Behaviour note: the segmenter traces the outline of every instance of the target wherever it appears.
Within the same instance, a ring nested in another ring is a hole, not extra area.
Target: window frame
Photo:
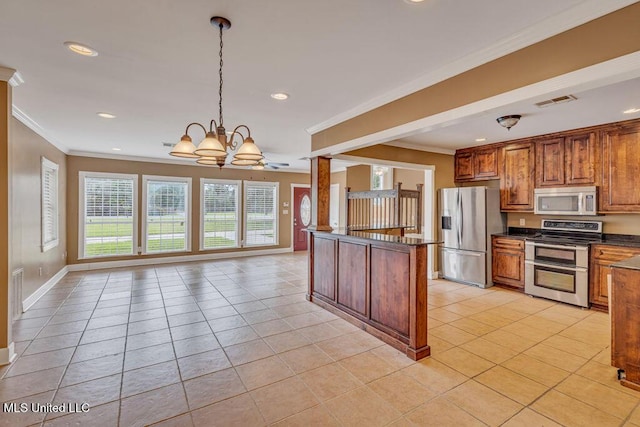
[[[141,255],[154,255],[176,253],[186,253],[191,252],[192,218],[192,177],[186,177],[166,176],[154,175],[142,175],[142,204],[143,208],[142,217],[141,242]],[[187,183],[185,211],[185,249],[166,251],[157,251],[149,252],[147,248],[147,239],[148,209],[147,203],[148,199],[148,183],[151,181]]]
[[[138,193],[139,189],[138,182],[138,174],[133,174],[111,173],[101,172],[79,171],[79,210],[78,233],[78,260],[126,256],[135,256],[139,254],[138,237]],[[132,209],[133,228],[132,239],[132,254],[110,254],[90,256],[85,256],[85,227],[86,221],[85,190],[85,178],[103,178],[112,179],[133,180]]]
[[[394,168],[390,166],[382,165],[371,165],[371,178],[370,190],[384,190],[393,189],[393,178]],[[375,183],[376,171],[377,167],[378,168],[384,169],[383,173],[380,177],[380,183],[382,184],[382,188],[375,188],[374,183]]]
[[[201,251],[215,251],[229,249],[237,249],[242,247],[242,241],[243,219],[242,209],[244,205],[243,194],[244,196],[242,180],[231,180],[204,178],[200,178],[200,225],[199,234],[200,238],[199,249]],[[237,189],[236,194],[236,244],[233,246],[229,246],[213,248],[207,248],[204,246],[205,242],[205,207],[204,192],[205,184],[217,184],[236,185]]]
[[[242,228],[243,232],[242,247],[258,247],[279,246],[279,240],[280,217],[279,206],[279,182],[259,181],[243,181],[243,193],[242,197],[243,211],[243,224]],[[248,234],[247,225],[248,227],[247,210],[247,186],[275,187],[274,212],[275,210],[274,227],[274,235],[275,239],[274,243],[258,244],[249,244],[247,241]]]
[[[60,239],[60,221],[59,212],[60,208],[59,187],[59,165],[43,156],[41,158],[41,198],[41,251],[46,252],[58,246]],[[55,199],[53,203],[52,214],[54,219],[53,224],[53,239],[46,241],[47,231],[45,227],[46,223],[45,218],[45,193],[46,189],[45,182],[45,174],[50,171],[53,172],[55,184]]]

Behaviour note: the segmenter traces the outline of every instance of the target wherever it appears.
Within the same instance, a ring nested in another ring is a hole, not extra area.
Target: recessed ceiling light
[[[280,100],[285,100],[289,98],[289,95],[285,93],[273,93],[270,95],[273,99]]]
[[[80,55],[93,57],[98,56],[98,52],[88,46],[74,42],[68,41],[63,44],[68,48],[68,49],[75,53]]]
[[[113,151],[121,151],[121,148],[112,148]]]
[[[403,0],[407,3],[411,4],[420,3],[424,1],[425,0]]]
[[[623,114],[631,114],[635,113],[640,112],[640,108],[633,108],[623,111]]]
[[[110,113],[104,112],[98,112],[97,115],[102,118],[108,119],[112,119],[117,117],[116,116]]]
[[[486,138],[478,138],[474,140],[477,142],[482,142],[486,141]]]

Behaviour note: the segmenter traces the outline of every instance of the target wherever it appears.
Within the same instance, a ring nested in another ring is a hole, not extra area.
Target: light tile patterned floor
[[[19,358],[12,366],[0,368],[0,402],[89,402],[92,409],[86,414],[2,413],[0,425],[104,425],[139,426],[156,423],[167,426],[352,425],[385,425],[640,426],[640,394],[617,384],[615,368],[609,366],[609,327],[608,316],[496,288],[484,290],[444,281],[429,282],[431,358],[415,363],[385,344],[305,300],[307,255],[297,254],[69,274],[15,324],[14,333]]]

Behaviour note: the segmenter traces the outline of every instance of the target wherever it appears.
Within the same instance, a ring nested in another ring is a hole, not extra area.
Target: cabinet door
[[[536,142],[536,187],[553,186],[563,186],[565,183],[565,153],[564,138],[555,138],[555,139],[539,141]]]
[[[565,182],[569,185],[597,185],[597,176],[596,172],[597,158],[595,133],[591,132],[586,134],[569,136],[565,140],[566,177]]]
[[[475,176],[474,172],[473,151],[466,151],[464,152],[457,152],[455,155],[455,181],[459,181],[472,180]]]
[[[604,132],[602,151],[603,159],[603,186],[601,194],[601,211],[640,212],[640,125]]]
[[[474,155],[474,166],[475,178],[497,178],[499,175],[499,156],[500,150],[496,147],[492,147],[494,148],[480,149],[475,150]]]
[[[590,303],[603,309],[608,307],[608,283],[609,279],[608,277],[611,273],[611,268],[609,267],[610,261],[605,262],[597,261],[592,264],[592,285],[590,291]]]
[[[524,259],[524,241],[520,239],[516,239],[505,237],[494,237],[492,239],[492,280],[495,284],[502,285],[506,285],[520,289],[524,289],[525,266]]]
[[[503,148],[503,171],[502,178],[500,182],[501,190],[501,209],[504,211],[533,211],[534,203],[533,196],[535,163],[533,143],[516,143],[508,145]]]

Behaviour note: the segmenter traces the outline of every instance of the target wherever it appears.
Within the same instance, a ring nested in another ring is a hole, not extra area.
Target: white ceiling
[[[217,119],[217,32],[209,23],[210,16],[221,15],[232,20],[232,28],[225,33],[223,106],[227,130],[241,123],[250,126],[254,139],[270,161],[292,163],[292,169],[305,169],[309,162],[297,160],[310,154],[310,136],[306,129],[325,126],[429,84],[446,69],[487,61],[626,5],[632,0],[429,0],[415,5],[402,0],[326,0],[313,2],[296,0],[150,1],[115,0],[96,2],[69,0],[62,2],[27,0],[18,1],[0,0],[0,65],[17,69],[25,82],[14,90],[14,104],[28,123],[53,142],[71,153],[95,153],[112,156],[136,156],[172,160],[162,142],[177,142],[189,122]],[[534,134],[567,128],[567,124],[589,125],[604,118],[604,98],[619,104],[638,100],[638,80],[609,91],[577,94],[579,101],[542,110],[531,107],[532,102],[504,107],[407,139],[414,143],[450,148],[472,145],[477,135],[489,138],[487,142],[516,138],[526,131]],[[96,58],[81,57],[66,50],[62,43],[70,40],[87,44],[100,52]],[[493,121],[502,113],[526,115],[508,134]],[[291,94],[289,101],[276,102],[268,95],[279,90]],[[110,121],[95,116],[102,110],[118,116]],[[575,110],[579,105],[589,106],[577,121]],[[555,117],[561,113],[575,121]]]

